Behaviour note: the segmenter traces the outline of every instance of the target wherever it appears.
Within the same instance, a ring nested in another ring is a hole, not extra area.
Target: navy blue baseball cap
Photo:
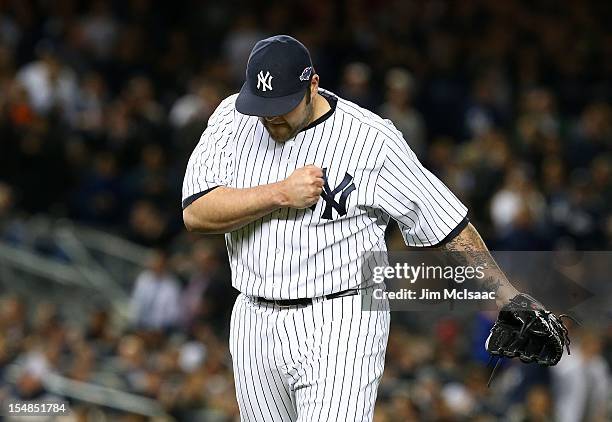
[[[279,116],[290,112],[301,102],[310,83],[310,79],[314,72],[310,55],[305,46],[294,38],[286,35],[278,35],[257,42],[251,53],[247,64],[246,75],[246,80],[240,91],[235,104],[236,110],[242,114],[266,117]]]

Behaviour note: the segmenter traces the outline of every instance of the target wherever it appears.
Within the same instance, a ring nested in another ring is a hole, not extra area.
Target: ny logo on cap
[[[269,71],[264,75],[263,71],[260,71],[257,76],[257,89],[261,89],[264,93],[267,90],[271,90],[273,89],[271,83],[271,81],[273,77],[271,76]]]

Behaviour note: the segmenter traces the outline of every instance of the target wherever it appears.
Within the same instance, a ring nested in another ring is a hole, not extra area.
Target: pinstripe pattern
[[[230,328],[230,349],[233,361],[237,394],[242,421],[371,421],[379,383],[384,367],[384,357],[389,329],[388,303],[382,301],[372,301],[370,296],[363,296],[365,303],[362,311],[362,296],[353,296],[318,302],[311,306],[281,309],[273,305],[259,304],[242,293],[237,300],[233,310]]]
[[[256,117],[242,115],[234,110],[235,95],[224,100],[213,115],[189,161],[183,187],[183,200],[218,185],[243,188],[275,182],[285,179],[297,168],[310,164],[325,168],[329,187],[333,190],[349,173],[356,188],[346,199],[347,214],[341,216],[332,208],[332,220],[321,218],[328,203],[321,198],[313,210],[280,209],[226,235],[234,286],[245,294],[275,299],[293,299],[303,297],[316,297],[356,287],[361,283],[360,257],[370,250],[385,250],[384,231],[390,217],[397,220],[407,244],[413,246],[430,246],[439,243],[464,219],[468,210],[438,179],[422,166],[391,122],[340,98],[332,116],[323,122],[299,133],[295,138],[284,143],[274,142]]]
[[[382,376],[389,326],[388,304],[380,301],[362,306],[362,296],[356,296],[320,301],[321,296],[362,286],[375,265],[387,265],[385,253],[367,254],[371,251],[386,251],[384,232],[390,218],[397,220],[407,245],[430,246],[439,243],[465,220],[467,209],[438,179],[422,166],[392,123],[352,103],[321,90],[335,105],[335,110],[326,120],[304,130],[283,144],[273,141],[257,118],[240,114],[234,109],[235,95],[224,100],[212,116],[188,163],[183,186],[183,203],[185,207],[199,194],[220,185],[238,188],[247,188],[283,180],[296,169],[309,164],[325,169],[327,187],[314,209],[280,209],[225,235],[232,272],[232,283],[241,293],[231,314],[230,345],[241,418],[246,421],[372,421],[378,382]],[[285,309],[256,303],[254,296],[276,299],[316,298],[313,306]],[[369,309],[367,305],[385,307],[381,309]]]

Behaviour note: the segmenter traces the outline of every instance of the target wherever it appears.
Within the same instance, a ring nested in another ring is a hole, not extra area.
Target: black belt
[[[316,298],[282,299],[275,300],[273,299],[268,299],[261,297],[253,297],[259,303],[270,304],[282,307],[306,306],[311,305]],[[327,300],[342,297],[352,296],[359,294],[360,289],[350,289],[345,291],[337,292],[322,297]]]

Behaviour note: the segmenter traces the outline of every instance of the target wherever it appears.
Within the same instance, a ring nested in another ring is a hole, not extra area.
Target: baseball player
[[[372,421],[377,388],[382,375],[389,328],[389,311],[387,301],[363,301],[359,291],[365,287],[360,260],[368,251],[386,251],[384,231],[391,218],[397,221],[407,245],[469,251],[470,260],[481,260],[486,247],[466,217],[467,209],[450,190],[422,165],[392,123],[320,87],[308,50],[292,37],[281,35],[259,41],[251,52],[246,71],[246,80],[240,92],[225,99],[212,115],[188,163],[183,185],[182,200],[184,223],[190,231],[225,234],[234,287],[241,292],[233,308],[230,326],[230,346],[241,418],[246,421]],[[485,285],[496,292],[498,303],[504,304],[517,294],[491,258]]]

